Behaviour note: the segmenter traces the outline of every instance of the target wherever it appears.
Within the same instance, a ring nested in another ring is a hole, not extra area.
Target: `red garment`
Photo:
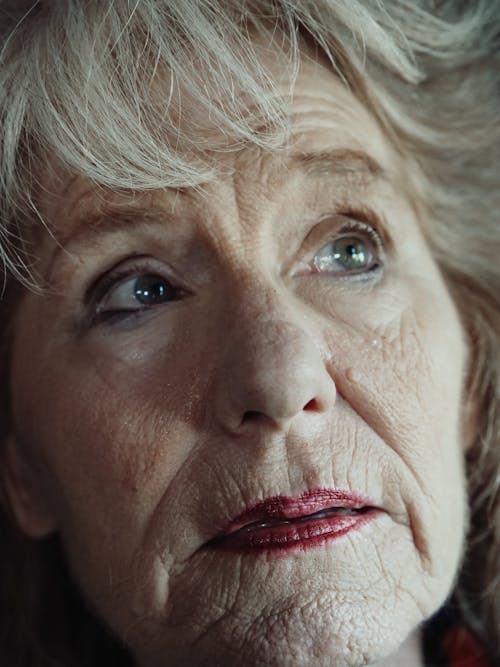
[[[448,656],[450,667],[491,667],[488,659],[478,640],[472,632],[465,627],[461,626],[450,629],[444,639],[443,646]]]

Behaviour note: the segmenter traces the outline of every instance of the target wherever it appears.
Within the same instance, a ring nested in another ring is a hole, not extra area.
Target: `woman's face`
[[[45,204],[45,214],[54,230],[39,243],[39,267],[52,288],[44,297],[27,291],[19,304],[14,326],[11,385],[14,426],[9,448],[19,474],[10,474],[11,498],[22,527],[33,536],[58,529],[74,576],[95,610],[125,641],[143,666],[240,664],[243,654],[247,665],[368,665],[396,651],[407,636],[443,602],[452,585],[461,554],[464,525],[461,401],[466,352],[457,312],[427,246],[414,208],[405,166],[371,117],[325,66],[304,61],[290,107],[294,134],[287,148],[272,155],[251,147],[220,155],[221,177],[199,189],[111,196],[75,178]]]

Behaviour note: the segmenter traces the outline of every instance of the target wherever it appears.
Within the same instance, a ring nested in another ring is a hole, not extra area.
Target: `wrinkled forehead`
[[[171,80],[167,74],[157,77],[153,96],[160,101],[168,92],[170,124],[157,138],[159,146],[174,147],[171,166],[174,171],[176,158],[190,163],[200,176],[197,183],[170,183],[167,177],[160,188],[135,188],[133,178],[129,179],[131,187],[110,188],[87,173],[70,169],[54,155],[48,156],[41,174],[37,205],[48,228],[61,243],[76,218],[91,221],[98,218],[100,211],[139,206],[143,210],[153,206],[156,192],[161,191],[169,195],[162,202],[177,202],[179,195],[191,191],[202,193],[210,190],[214,183],[238,178],[244,181],[265,177],[271,188],[292,171],[297,170],[349,175],[353,185],[382,176],[394,181],[401,177],[400,159],[370,111],[359,101],[335,72],[325,57],[318,56],[311,47],[304,45],[297,71],[292,71],[288,54],[280,49],[256,42],[255,51],[285,121],[277,135],[272,136],[272,128],[265,126],[265,109],[257,108],[254,96],[246,94],[244,90],[235,88],[233,98],[213,92],[214,110],[211,116],[190,89],[179,85],[173,89]],[[247,120],[255,138],[250,137],[236,140],[229,126],[222,127],[217,113],[225,114],[225,103],[238,105],[238,113]],[[130,160],[136,151],[135,138],[123,136],[122,141],[130,145]],[[195,69],[203,64],[193,63]]]

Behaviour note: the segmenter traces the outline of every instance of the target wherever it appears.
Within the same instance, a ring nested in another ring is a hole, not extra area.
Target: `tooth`
[[[250,524],[242,528],[243,531],[248,532],[256,529],[265,528],[271,525],[269,522],[263,522],[259,523],[256,523]]]
[[[268,528],[269,527],[275,527],[283,525],[287,525],[293,522],[306,522],[312,519],[322,519],[337,515],[350,515],[355,514],[358,510],[342,507],[333,507],[308,515],[289,520],[285,519],[281,520],[255,522],[241,528],[240,532],[251,532],[255,530]]]
[[[349,515],[353,514],[357,511],[350,508],[338,507],[330,508],[314,515],[313,516],[321,518],[325,518],[329,516],[342,515]]]

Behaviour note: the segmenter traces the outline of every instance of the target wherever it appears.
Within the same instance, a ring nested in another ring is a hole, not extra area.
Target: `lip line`
[[[295,497],[281,495],[273,496],[258,502],[229,520],[223,529],[218,534],[219,538],[227,537],[244,527],[259,521],[282,520],[288,520],[299,519],[318,512],[336,507],[351,509],[361,509],[367,507],[377,508],[373,501],[356,492],[340,489],[319,488],[307,491],[299,496]]]

